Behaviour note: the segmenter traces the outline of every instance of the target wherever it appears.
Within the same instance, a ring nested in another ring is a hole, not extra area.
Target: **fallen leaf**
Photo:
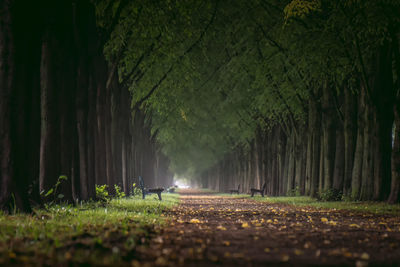
[[[285,262],[289,261],[290,257],[288,256],[290,255],[284,254],[281,255],[281,261],[283,262]]]
[[[303,251],[299,249],[295,249],[294,252],[297,256],[303,255],[305,253]]]
[[[201,223],[201,221],[197,219],[192,219],[191,218],[190,223],[197,224]]]
[[[157,265],[167,265],[167,261],[164,257],[161,257],[157,258],[157,259],[155,263]]]
[[[365,252],[363,253],[362,254],[360,258],[363,260],[369,260],[370,258],[369,254]]]
[[[358,267],[367,267],[368,266],[368,262],[359,260],[357,260],[355,266]]]

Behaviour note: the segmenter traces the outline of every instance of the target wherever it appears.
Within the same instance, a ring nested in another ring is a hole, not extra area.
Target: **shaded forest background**
[[[57,182],[60,176],[68,177],[59,190],[67,201],[95,199],[95,185],[120,185],[128,195],[140,174],[148,186],[172,186],[174,174],[189,177],[196,185],[224,192],[241,184],[243,192],[266,183],[268,195],[303,195],[342,199],[399,201],[400,179],[400,49],[400,3],[394,0],[344,1],[306,0],[279,1],[271,0],[234,1],[210,0],[161,1],[97,0],[24,1],[0,0],[0,209],[10,211],[16,206],[20,211],[29,211],[32,204],[45,201],[39,192],[48,192]]]

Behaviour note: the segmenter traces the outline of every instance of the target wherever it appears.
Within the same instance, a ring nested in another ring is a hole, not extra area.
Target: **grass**
[[[327,209],[348,210],[360,212],[368,212],[370,213],[381,214],[400,215],[400,204],[390,205],[384,202],[373,202],[351,201],[319,201],[310,197],[305,196],[283,197],[266,197],[256,196],[252,198],[246,194],[233,195],[227,194],[221,194],[227,196],[227,195],[237,198],[249,198],[259,201],[263,201],[271,203],[280,203],[293,205],[300,206],[304,206],[313,207],[321,209]]]
[[[163,194],[163,201],[158,201],[155,195],[149,196],[144,200],[135,197],[113,200],[109,203],[103,204],[96,202],[86,203],[75,207],[55,205],[50,207],[46,210],[41,209],[35,210],[34,215],[18,214],[13,216],[0,214],[0,265],[16,264],[21,265],[26,263],[30,265],[81,264],[85,263],[106,265],[117,264],[134,256],[134,252],[138,246],[145,245],[151,235],[155,233],[168,220],[163,216],[163,212],[171,208],[178,203],[178,194]]]

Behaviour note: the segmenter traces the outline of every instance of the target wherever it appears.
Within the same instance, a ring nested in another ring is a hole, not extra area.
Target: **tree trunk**
[[[0,4],[0,210],[11,212],[15,203],[13,203],[13,195],[16,188],[13,179],[12,145],[11,136],[11,95],[14,89],[15,76],[15,68],[14,64],[15,60],[14,42],[14,38],[11,27],[12,21],[11,10],[11,5],[12,1],[2,1]],[[18,207],[23,209],[25,207]]]
[[[368,104],[365,107],[364,120],[365,124],[363,136],[363,160],[362,165],[361,180],[360,195],[359,200],[371,200],[373,196],[373,185],[374,161],[373,137],[374,124],[375,118],[372,109],[372,105]]]
[[[59,158],[60,154],[58,149],[59,147],[59,127],[57,103],[57,90],[54,90],[57,86],[56,68],[55,64],[58,60],[56,51],[59,47],[59,43],[54,39],[55,35],[54,33],[47,30],[44,36],[42,46],[41,71],[41,131],[40,154],[40,163],[39,178],[40,192],[47,193],[55,184],[59,175]]]
[[[393,204],[398,203],[400,199],[400,92],[398,92],[397,97],[396,103],[394,107],[394,111],[395,125],[393,145],[391,157],[391,165],[392,173],[391,190],[390,195],[388,199],[388,203]]]
[[[346,196],[351,196],[352,175],[354,163],[355,151],[357,136],[357,100],[356,96],[349,88],[345,88],[344,91],[344,151],[344,179],[343,194]]]
[[[326,190],[332,189],[333,181],[334,166],[335,154],[335,139],[337,115],[335,111],[334,103],[331,90],[332,90],[328,84],[324,84],[323,89],[322,102],[323,118],[322,122],[323,130],[323,172],[322,170],[323,178],[323,189]]]
[[[344,134],[342,125],[341,123],[337,126],[336,131],[336,142],[335,161],[333,177],[333,189],[334,189],[338,192],[343,192],[345,163],[344,151],[345,149],[344,138]]]
[[[371,86],[372,94],[372,101],[375,108],[374,110],[376,118],[374,142],[374,153],[373,151],[374,160],[373,197],[374,200],[385,200],[389,197],[390,190],[391,172],[390,157],[392,149],[392,138],[393,114],[393,110],[394,100],[396,97],[393,85],[392,56],[392,48],[388,41],[385,41],[383,45],[379,48],[378,54],[376,59],[374,71],[374,78]]]
[[[351,198],[355,200],[359,198],[360,194],[360,189],[362,176],[363,162],[363,158],[364,148],[363,150],[364,142],[364,131],[365,123],[364,119],[365,105],[365,89],[360,88],[359,99],[357,122],[358,127],[357,128],[356,149],[355,147],[354,161],[352,173],[351,188]]]

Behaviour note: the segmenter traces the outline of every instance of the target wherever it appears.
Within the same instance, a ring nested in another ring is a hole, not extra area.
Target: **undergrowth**
[[[143,201],[139,196],[119,199],[113,199],[106,203],[102,202],[90,202],[75,206],[67,205],[51,205],[46,209],[36,209],[32,215],[23,214],[7,215],[0,213],[0,265],[16,264],[21,265],[26,264],[30,265],[81,264],[109,265],[116,264],[134,257],[135,251],[138,246],[146,245],[149,237],[157,232],[160,227],[168,221],[163,215],[163,212],[171,208],[178,203],[178,194],[163,194],[163,201],[159,201],[155,196],[150,196]]]

